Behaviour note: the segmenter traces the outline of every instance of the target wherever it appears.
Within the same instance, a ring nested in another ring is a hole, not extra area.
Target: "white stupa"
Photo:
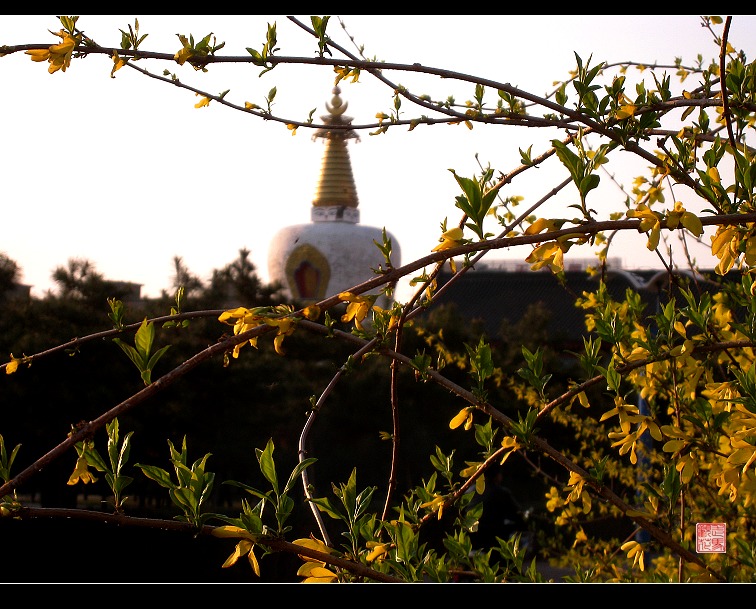
[[[313,134],[313,139],[322,138],[325,142],[325,151],[322,158],[321,173],[312,204],[310,223],[285,227],[274,235],[269,245],[268,260],[269,278],[271,282],[280,282],[291,298],[302,303],[312,303],[346,290],[374,277],[373,269],[386,268],[385,258],[374,242],[383,244],[382,228],[359,225],[358,199],[347,146],[347,139],[359,139],[357,133],[348,128],[335,129],[324,127]],[[340,97],[340,87],[334,87],[332,101],[325,103],[329,114],[321,117],[325,125],[350,125],[353,118],[343,115],[348,105]],[[398,242],[387,230],[392,246],[391,262],[394,267],[400,266],[400,250]],[[377,303],[385,308],[390,304],[382,296]]]

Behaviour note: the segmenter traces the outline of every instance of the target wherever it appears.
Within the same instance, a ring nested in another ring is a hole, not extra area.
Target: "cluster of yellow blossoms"
[[[48,72],[51,74],[61,69],[64,73],[70,65],[73,52],[81,43],[81,36],[75,36],[69,33],[64,30],[60,30],[56,35],[61,38],[61,42],[53,45],[46,49],[38,49],[25,51],[34,62],[41,62],[45,61],[49,62]]]

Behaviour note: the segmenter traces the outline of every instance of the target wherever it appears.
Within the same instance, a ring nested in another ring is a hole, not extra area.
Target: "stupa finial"
[[[348,102],[344,101],[340,95],[341,91],[340,87],[336,86],[332,89],[333,97],[325,104],[329,114],[321,116],[321,120],[327,126],[317,130],[312,137],[314,141],[319,138],[328,139],[355,139],[359,142],[360,140],[359,135],[353,130],[348,127],[353,119],[344,114],[348,106]],[[348,128],[338,128],[343,126]]]
[[[332,116],[338,116],[343,115],[347,108],[348,102],[343,101],[340,95],[341,90],[337,85],[332,89],[333,96],[330,102],[326,102],[326,108]],[[347,122],[351,122],[351,120]]]

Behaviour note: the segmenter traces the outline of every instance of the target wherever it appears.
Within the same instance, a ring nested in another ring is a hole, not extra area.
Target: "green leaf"
[[[616,370],[614,366],[614,362],[612,361],[606,370],[605,379],[606,377],[608,389],[617,392],[619,391],[621,380],[621,376]]]
[[[276,517],[280,522],[284,522],[290,516],[294,509],[295,505],[294,500],[287,495],[282,495],[276,510]]]
[[[252,56],[254,64],[259,66],[264,64],[264,63],[263,59],[258,51],[254,49],[247,47],[246,49],[248,53]]]
[[[119,496],[127,486],[133,482],[133,478],[128,476],[118,476],[112,484],[111,482],[111,487],[115,495]],[[120,500],[123,501],[123,498]]]
[[[234,480],[227,480],[222,483],[232,486],[235,486],[243,489],[258,497],[263,499],[267,499],[266,495],[260,491],[244,483],[239,482]]]
[[[403,562],[411,562],[414,553],[413,548],[416,542],[417,535],[409,524],[405,522],[398,522],[396,529],[397,559]]]
[[[284,488],[283,493],[286,494],[291,490],[298,480],[302,472],[305,469],[317,461],[317,458],[308,458],[298,463],[292,472],[287,483]]]
[[[136,334],[135,339],[135,345],[138,353],[142,356],[142,360],[146,361],[149,356],[154,338],[155,330],[152,322],[148,322],[146,316]]]
[[[309,501],[316,505],[320,511],[325,513],[332,518],[338,520],[346,520],[343,514],[339,512],[339,510],[333,506],[328,498],[314,498]]]
[[[185,487],[189,487],[191,484],[192,476],[192,472],[187,466],[182,463],[178,463],[174,461],[174,465],[179,486]]]
[[[552,140],[552,145],[555,149],[557,156],[563,164],[568,170],[573,180],[577,185],[581,179],[583,174],[583,165],[579,156],[573,152],[562,142],[558,140]]]
[[[598,186],[600,182],[600,177],[595,174],[589,174],[583,178],[578,186],[581,194],[583,198],[592,190]]]
[[[464,198],[457,197],[458,202],[462,203],[468,209],[463,209],[468,215],[474,218],[478,209],[480,208],[481,198],[481,188],[477,181],[457,175],[453,170],[451,170],[458,184],[462,189],[465,194]]]
[[[169,473],[165,470],[155,466],[137,464],[134,466],[140,468],[146,477],[156,482],[162,487],[170,489],[176,488],[176,485],[171,481]]]
[[[195,513],[196,501],[189,489],[182,487],[174,487],[168,492],[173,502],[183,510],[191,513]]]
[[[118,338],[111,339],[118,345],[141,372],[142,370],[142,359],[135,349]]]
[[[371,503],[371,500],[375,490],[375,487],[370,487],[365,489],[357,495],[355,503],[355,518],[360,517],[369,507]]]
[[[162,356],[170,347],[170,345],[166,345],[160,349],[151,356],[147,365],[147,369],[152,370],[157,362]]]
[[[106,463],[97,450],[93,448],[84,448],[84,456],[88,464],[96,469],[101,472],[105,472],[109,470]]]
[[[125,437],[122,445],[118,455],[118,459],[116,463],[112,466],[115,472],[119,472],[122,468],[128,461],[129,458],[131,445],[130,440],[133,432],[129,432]]]
[[[257,456],[259,463],[261,472],[264,476],[271,484],[276,495],[278,495],[278,487],[277,476],[273,457],[274,445],[272,439],[269,439],[265,449],[262,451],[257,450],[258,454]]]
[[[356,512],[356,468],[353,468],[348,481],[347,484],[342,487],[342,502],[347,511],[348,515],[352,520]]]
[[[483,195],[482,202],[482,206],[480,212],[484,218],[487,214],[494,200],[495,200],[502,185],[502,183],[499,183],[493,188],[487,192]]]

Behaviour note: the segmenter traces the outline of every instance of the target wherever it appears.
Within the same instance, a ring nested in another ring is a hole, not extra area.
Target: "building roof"
[[[515,325],[524,316],[529,306],[541,302],[551,314],[547,331],[554,341],[567,342],[582,341],[581,337],[586,334],[584,310],[577,307],[575,302],[586,292],[593,292],[599,287],[599,276],[591,276],[585,271],[564,271],[565,282],[561,285],[556,276],[547,271],[505,271],[473,268],[451,285],[439,300],[439,304],[454,302],[464,319],[482,320],[488,339],[494,339],[498,336],[503,320]],[[650,315],[654,313],[658,302],[665,301],[666,287],[669,283],[666,271],[652,270],[640,270],[632,271],[617,269],[608,271],[605,280],[610,294],[617,300],[623,299],[627,288],[636,291],[647,305],[646,312]],[[452,276],[448,271],[443,271],[438,278],[438,287],[444,286]],[[712,285],[704,276],[698,276],[700,284]],[[691,276],[690,272],[681,272],[682,275]]]

